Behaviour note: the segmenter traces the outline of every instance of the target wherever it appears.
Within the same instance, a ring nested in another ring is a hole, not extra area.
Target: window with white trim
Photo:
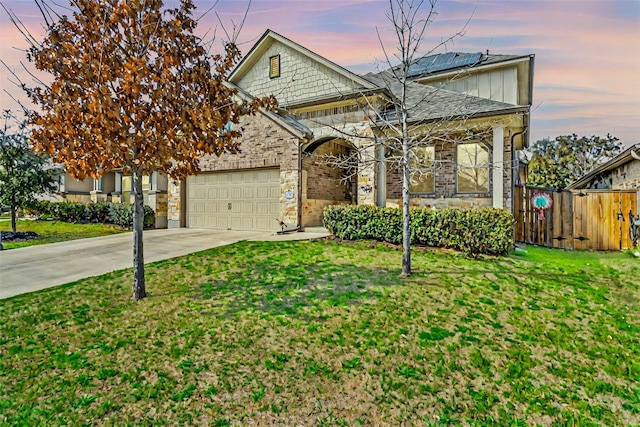
[[[457,144],[457,193],[489,193],[490,164],[489,159],[490,153],[488,147],[479,142],[474,142],[470,143]]]

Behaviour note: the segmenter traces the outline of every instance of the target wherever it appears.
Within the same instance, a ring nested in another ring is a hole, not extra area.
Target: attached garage
[[[187,227],[204,228],[270,231],[278,230],[279,226],[276,220],[280,218],[280,172],[278,168],[269,169],[252,169],[239,171],[203,173],[195,176],[190,176],[187,180]]]

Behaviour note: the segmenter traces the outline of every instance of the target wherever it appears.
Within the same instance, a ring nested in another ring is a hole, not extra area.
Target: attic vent
[[[271,56],[269,59],[269,77],[271,78],[275,78],[280,77],[280,55],[274,55],[276,56]]]

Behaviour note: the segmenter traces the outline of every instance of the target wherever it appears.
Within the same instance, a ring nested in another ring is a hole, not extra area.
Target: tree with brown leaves
[[[25,37],[32,43],[26,57],[37,69],[52,75],[52,84],[41,83],[32,88],[22,84],[30,98],[39,109],[30,113],[30,123],[34,126],[32,141],[37,152],[45,153],[64,166],[73,178],[81,180],[88,176],[96,178],[113,169],[121,168],[132,176],[135,195],[134,216],[134,269],[133,300],[146,297],[143,254],[143,203],[142,176],[159,170],[178,180],[199,172],[198,158],[205,155],[238,152],[241,130],[224,131],[226,122],[238,123],[241,115],[257,113],[258,108],[275,108],[275,101],[272,97],[241,102],[224,82],[241,55],[233,39],[224,44],[224,54],[209,55],[202,40],[193,34],[198,21],[191,17],[195,7],[192,0],[182,0],[177,8],[165,9],[161,0],[71,0],[72,17],[55,15],[52,8],[38,0],[46,26],[46,38],[41,42]]]

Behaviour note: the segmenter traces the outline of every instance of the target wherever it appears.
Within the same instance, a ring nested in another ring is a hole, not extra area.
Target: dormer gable
[[[254,96],[260,97],[273,94],[283,107],[306,103],[313,100],[319,100],[348,96],[375,89],[375,86],[363,78],[271,30],[267,30],[260,39],[230,74],[229,81]]]

